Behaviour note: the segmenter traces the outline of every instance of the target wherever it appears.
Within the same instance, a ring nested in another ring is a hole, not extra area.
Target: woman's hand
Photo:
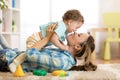
[[[54,23],[50,25],[49,25],[46,31],[46,36],[50,41],[50,39],[54,33],[54,31],[56,28],[58,24],[59,23]]]
[[[46,37],[45,37],[38,41],[34,44],[33,44],[31,48],[35,48],[39,50],[40,50],[45,47],[45,46],[49,41],[54,33],[55,28],[57,27],[57,23],[55,23],[50,25],[49,25],[46,31]]]

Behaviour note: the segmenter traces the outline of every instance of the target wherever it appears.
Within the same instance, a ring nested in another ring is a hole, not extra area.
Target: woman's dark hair
[[[84,23],[84,19],[80,12],[79,11],[75,9],[73,9],[66,11],[66,12],[63,16],[63,21],[71,20],[78,21],[82,21],[80,22]]]
[[[76,53],[75,57],[81,57],[85,52],[87,44],[91,50],[91,54],[93,52],[95,48],[94,39],[91,35],[90,35],[87,40],[87,41],[84,42],[80,44],[82,46],[82,50],[77,54]]]

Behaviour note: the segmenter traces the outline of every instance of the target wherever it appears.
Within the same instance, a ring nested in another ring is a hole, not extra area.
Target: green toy
[[[47,71],[45,70],[34,70],[33,73],[34,75],[41,76],[46,76],[47,75]]]

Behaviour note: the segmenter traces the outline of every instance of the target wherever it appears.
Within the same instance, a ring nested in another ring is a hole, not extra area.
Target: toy
[[[52,72],[52,75],[55,76],[61,76],[59,77],[69,76],[69,75],[66,71],[62,70],[56,70]]]
[[[47,71],[45,70],[34,70],[33,73],[34,75],[41,76],[46,76],[47,75]]]
[[[20,77],[25,76],[25,75],[22,69],[21,65],[18,65],[15,72],[14,73],[15,78],[16,77]]]

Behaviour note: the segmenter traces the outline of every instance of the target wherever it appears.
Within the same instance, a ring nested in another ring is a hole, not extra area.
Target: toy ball
[[[46,76],[47,75],[47,71],[45,70],[34,70],[33,73],[34,75],[41,76]]]

